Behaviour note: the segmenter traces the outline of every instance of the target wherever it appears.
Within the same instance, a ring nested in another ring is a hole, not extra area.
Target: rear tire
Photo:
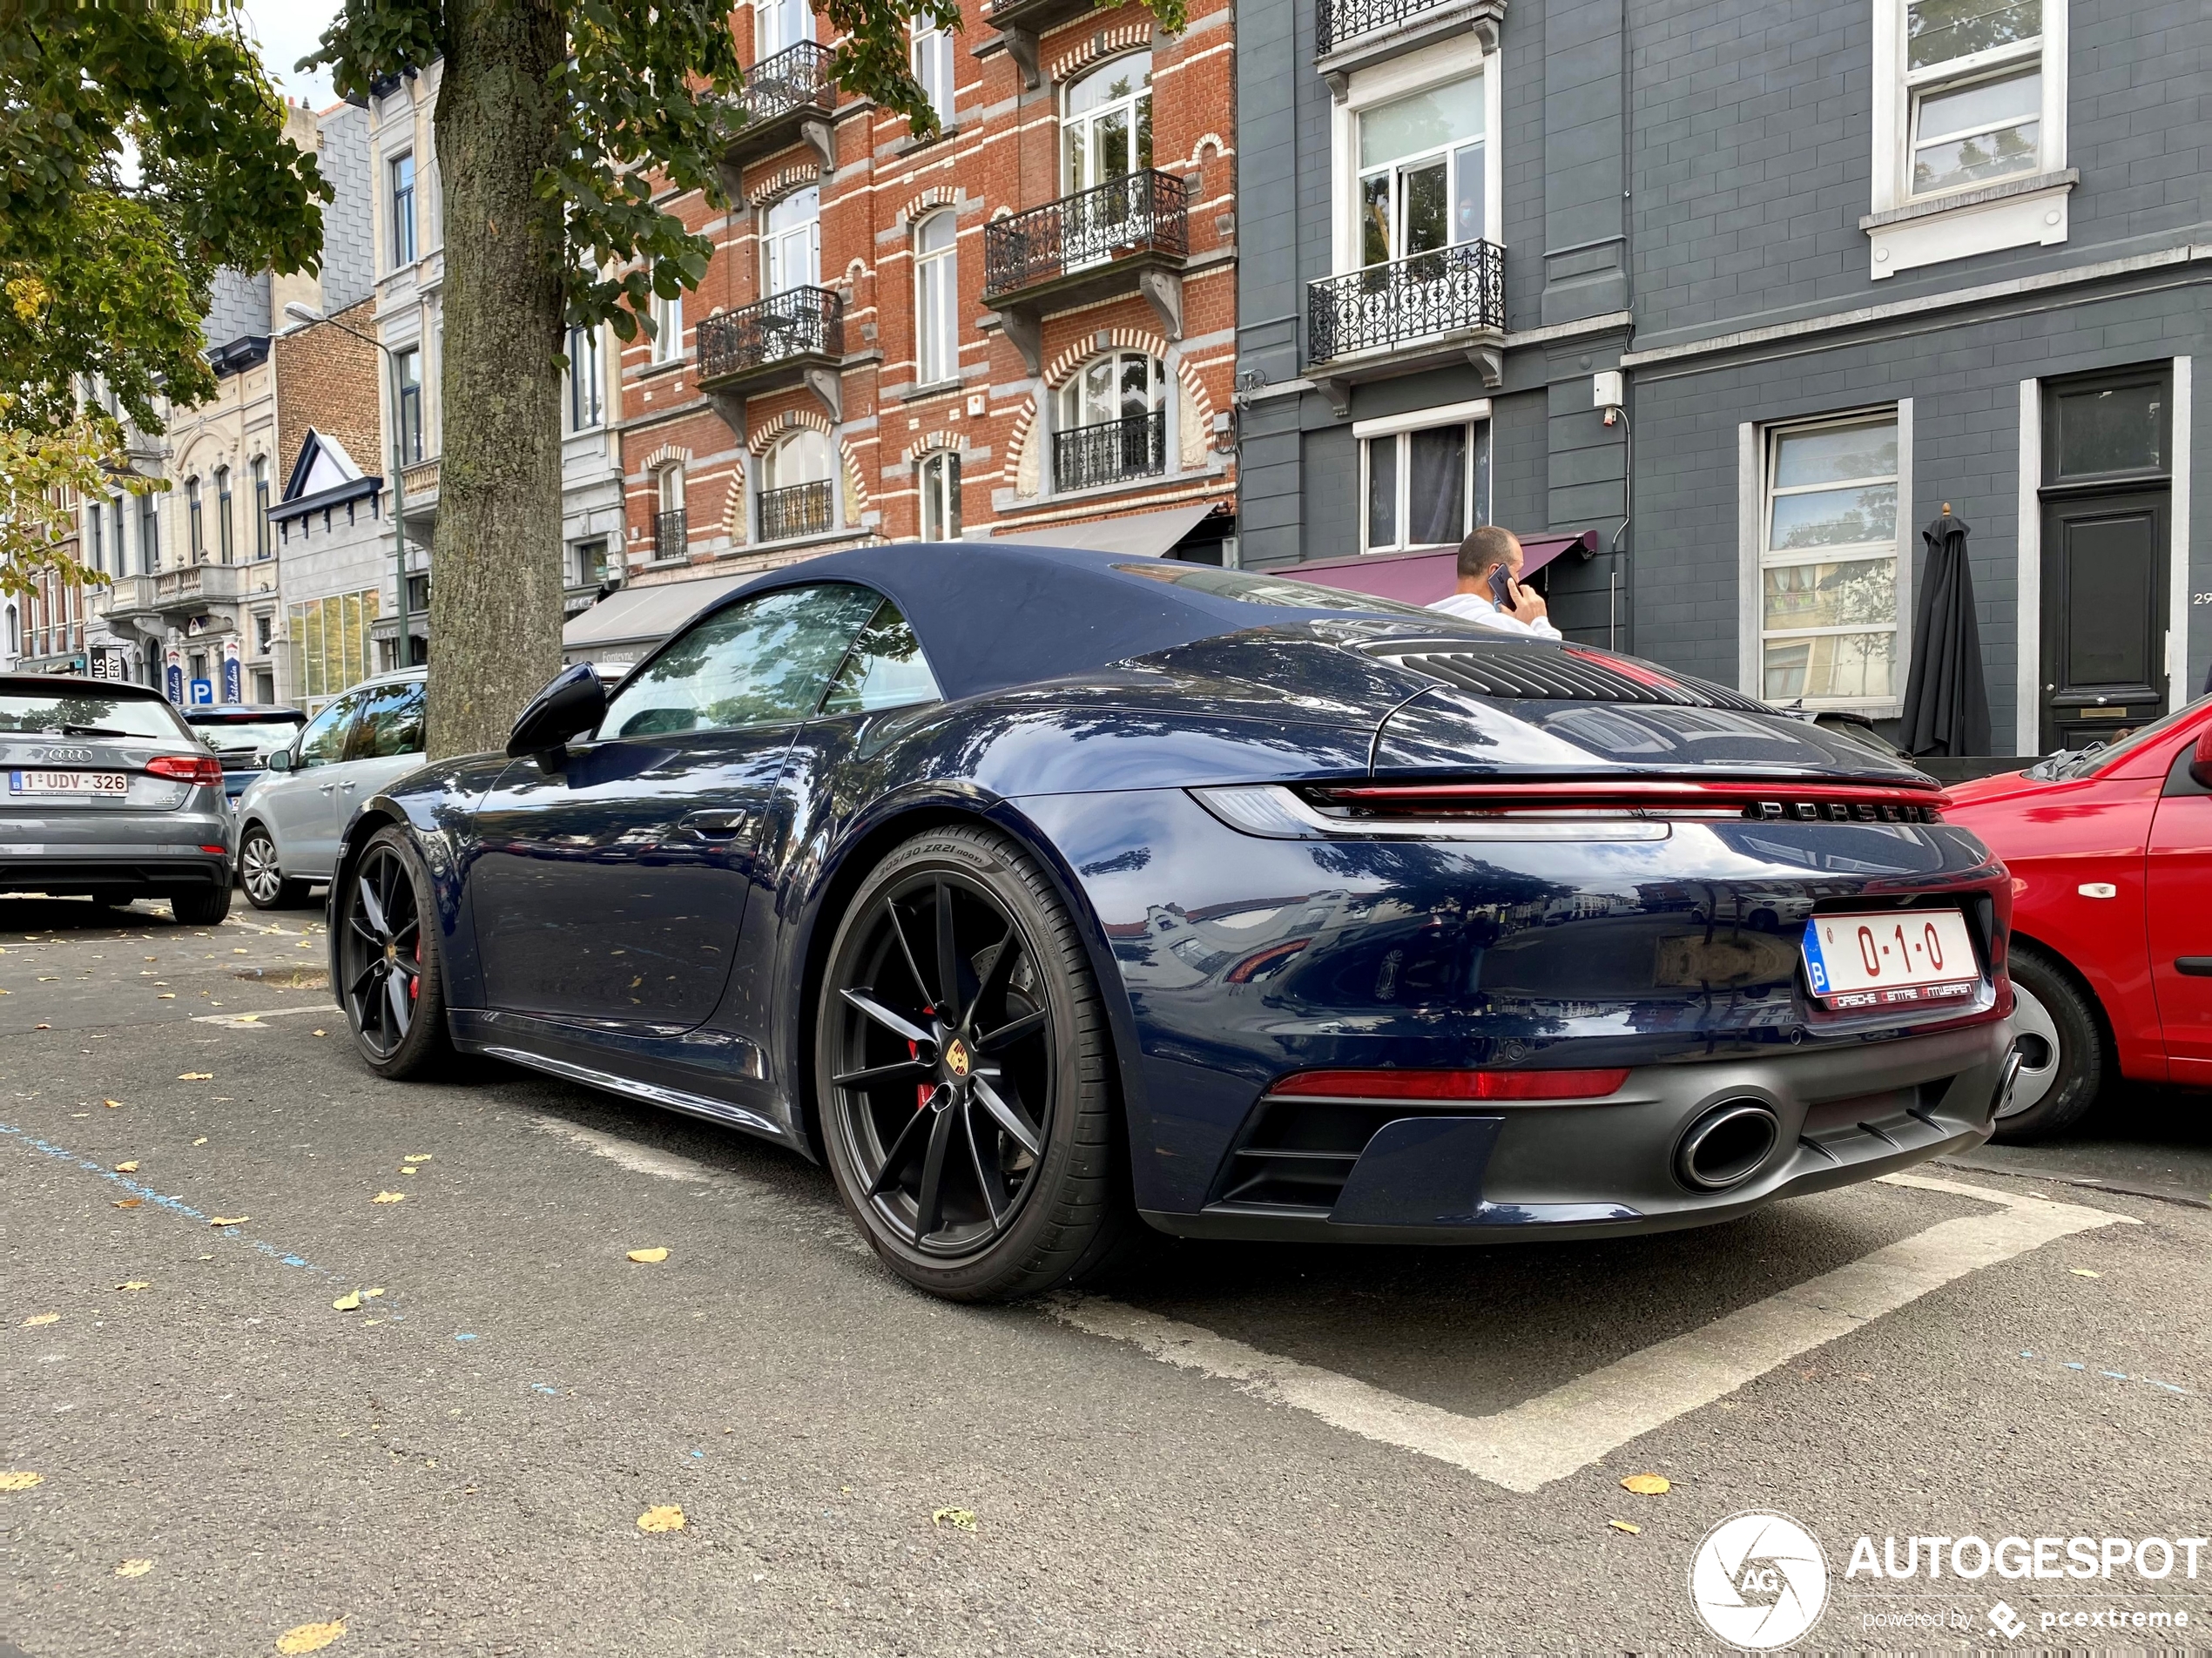
[[[2056,959],[2017,940],[2011,946],[2009,968],[2017,1002],[2014,1018],[2016,1038],[2023,1051],[2023,1063],[2009,1109],[1996,1119],[1993,1138],[2001,1143],[2027,1143],[2056,1136],[2079,1122],[2094,1106],[2116,1068],[2103,1022],[2094,1003]]]
[[[306,902],[308,883],[284,877],[273,839],[262,824],[249,824],[240,839],[239,859],[239,877],[249,902],[257,909],[268,910],[298,907]]]
[[[450,1073],[455,1056],[447,1028],[440,921],[430,874],[404,829],[388,825],[370,837],[331,902],[340,995],[358,1052],[378,1075],[397,1080]]]
[[[1138,1220],[1130,1202],[1105,1009],[1076,925],[1040,865],[1010,840],[982,827],[954,826],[923,832],[897,848],[861,882],[833,939],[815,1014],[816,1090],[827,1159],[845,1206],[884,1263],[914,1286],[950,1300],[1005,1301],[1046,1291],[1104,1267]]]
[[[232,896],[231,887],[226,884],[212,887],[206,891],[175,894],[170,900],[174,918],[179,924],[203,927],[219,925],[229,913]]]

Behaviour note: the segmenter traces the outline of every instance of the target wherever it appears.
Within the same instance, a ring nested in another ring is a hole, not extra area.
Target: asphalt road
[[[1844,1566],[1867,1537],[2202,1537],[2210,1533],[2212,1169],[2202,1097],[2128,1099],[2085,1140],[1929,1171],[1949,1188],[1878,1184],[1790,1203],[1731,1227],[1630,1243],[1450,1251],[1166,1245],[1098,1300],[1054,1308],[956,1309],[907,1291],[856,1244],[820,1170],[736,1135],[494,1066],[440,1085],[382,1085],[356,1061],[320,981],[320,915],[293,911],[193,930],[144,905],[116,924],[78,903],[0,900],[0,1652],[266,1654],[301,1626],[343,1623],[334,1654],[1264,1654],[1716,1649],[1687,1581],[1700,1539],[1739,1510],[1779,1511],[1819,1540],[1829,1602],[1808,1643],[1832,1648],[2008,1645],[1985,1621],[2001,1597],[2035,1646],[2198,1645],[2212,1615],[2212,1547],[2196,1577],[1881,1581]],[[1529,1492],[1451,1460],[1453,1436],[1605,1388],[1700,1401]],[[1845,1305],[1917,1244],[2056,1217],[2078,1230],[1937,1260],[1933,1286],[1864,1318]],[[1736,1386],[1700,1379],[1723,1333],[1803,1328],[1804,1348]],[[2189,1613],[2190,1635],[2036,1634],[2041,1617],[2111,1608]],[[1895,1633],[1897,1614],[1959,1620],[1964,1633]],[[1648,1471],[1672,1489],[1639,1496],[1619,1482]],[[673,1506],[681,1529],[641,1530],[640,1517]]]

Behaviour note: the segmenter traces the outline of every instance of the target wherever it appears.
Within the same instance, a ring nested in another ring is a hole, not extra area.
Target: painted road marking
[[[1078,1329],[1130,1343],[1162,1361],[1234,1382],[1257,1397],[1307,1412],[1343,1430],[1445,1461],[1512,1491],[1529,1493],[1580,1470],[1637,1437],[1723,1398],[1766,1372],[1974,1270],[2014,1257],[2058,1238],[2112,1224],[2139,1224],[2126,1216],[1918,1175],[1885,1176],[1889,1184],[1958,1195],[1993,1205],[1994,1213],[1951,1219],[1675,1338],[1663,1341],[1501,1412],[1475,1419],[1411,1400],[1352,1378],[1271,1354],[1196,1326],[1103,1298],[1072,1297],[1051,1304],[1055,1316]]]
[[[192,1022],[206,1022],[230,1028],[261,1028],[260,1021],[269,1019],[309,1014],[322,1014],[335,1017],[340,1010],[333,1004],[314,1003],[235,1014],[226,1013],[192,1016]]]

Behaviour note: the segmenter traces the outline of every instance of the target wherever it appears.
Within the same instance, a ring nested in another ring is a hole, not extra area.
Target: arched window
[[[186,480],[186,495],[188,526],[188,543],[190,562],[196,564],[205,562],[206,555],[200,480],[195,476]]]
[[[826,434],[803,428],[785,437],[764,458],[761,469],[760,533],[763,541],[774,541],[827,531],[835,526],[835,449]]]
[[[1064,491],[1161,474],[1165,470],[1167,372],[1162,361],[1142,353],[1123,351],[1103,354],[1089,361],[1059,394],[1054,452],[1055,488]]]
[[[956,245],[956,214],[949,209],[932,214],[922,221],[915,234],[916,280],[917,374],[921,385],[955,380],[959,376]]]
[[[19,614],[17,606],[12,603],[6,607],[5,618],[6,652],[12,658],[21,654],[21,635]]]
[[[922,457],[919,468],[921,539],[930,542],[957,540],[961,535],[961,514],[960,458],[956,453],[938,450]]]
[[[820,191],[816,185],[785,196],[767,210],[762,231],[764,293],[773,295],[799,288],[820,286],[819,266],[820,233],[819,224]]]
[[[1150,87],[1153,64],[1149,51],[1117,57],[1076,81],[1067,91],[1062,118],[1062,172],[1064,193],[1073,194],[1152,166]]]
[[[234,550],[232,506],[231,468],[226,465],[218,468],[214,474],[216,490],[216,541],[219,562],[226,565],[233,563]]]

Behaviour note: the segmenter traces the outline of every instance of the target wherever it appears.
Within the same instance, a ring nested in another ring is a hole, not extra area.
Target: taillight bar
[[[1949,799],[1940,789],[1931,786],[1722,780],[1668,780],[1477,782],[1453,784],[1355,785],[1312,787],[1305,792],[1317,804],[1398,816],[1420,812],[1480,814],[1557,813],[1566,812],[1631,812],[1662,816],[1675,813],[1803,820],[1932,821]]]
[[[222,786],[223,772],[220,761],[212,757],[187,757],[161,755],[147,760],[145,770],[150,775],[183,781],[202,786]]]
[[[1617,1092],[1629,1075],[1628,1068],[1530,1070],[1412,1069],[1394,1068],[1317,1070],[1297,1073],[1275,1083],[1268,1091],[1269,1095],[1378,1100],[1525,1100],[1601,1097]]]

